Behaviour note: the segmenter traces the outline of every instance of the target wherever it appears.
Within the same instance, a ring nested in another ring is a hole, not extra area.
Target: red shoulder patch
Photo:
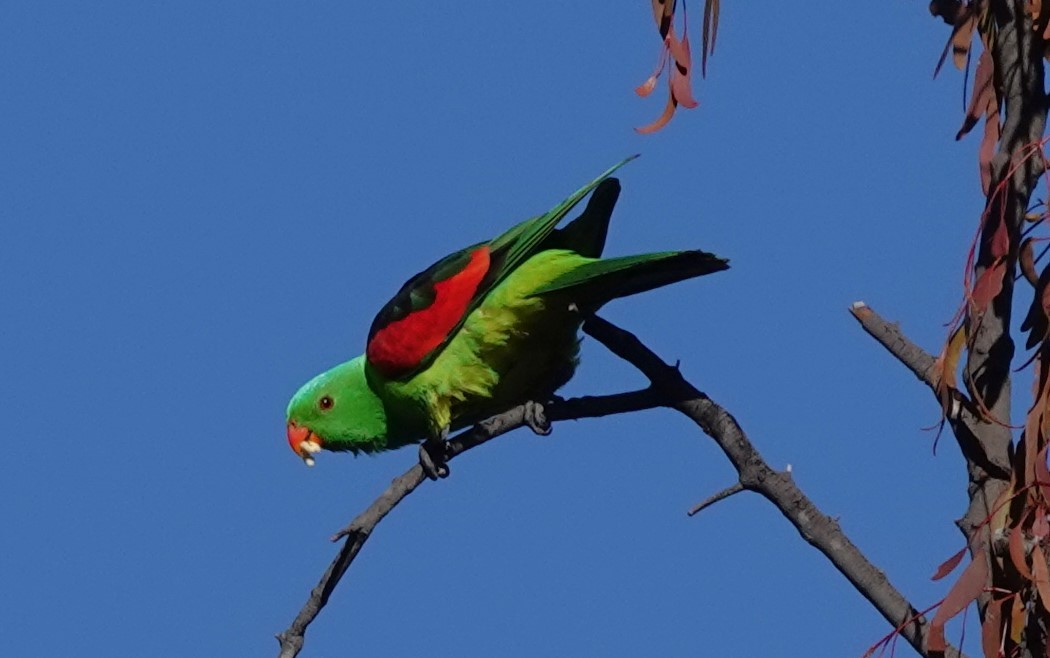
[[[489,248],[482,246],[472,252],[469,261],[463,269],[447,279],[433,283],[434,301],[427,307],[413,312],[399,320],[392,322],[375,333],[366,348],[366,357],[369,363],[387,378],[395,378],[412,371],[435,349],[441,346],[461,321],[490,265]]]

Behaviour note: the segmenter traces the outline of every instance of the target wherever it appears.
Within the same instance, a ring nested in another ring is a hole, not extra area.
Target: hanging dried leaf
[[[933,366],[933,374],[935,378],[934,392],[940,404],[941,413],[937,428],[937,434],[933,444],[933,450],[936,455],[937,445],[945,424],[952,411],[953,401],[953,391],[957,390],[957,375],[961,353],[967,342],[967,331],[965,322],[959,322],[942,349]]]
[[[1032,533],[1034,538],[1038,541],[1045,540],[1050,534],[1050,524],[1047,520],[1045,513],[1037,514],[1037,515],[1032,524]],[[1050,604],[1050,599],[1048,599],[1048,604]],[[1033,565],[1033,571],[1035,568],[1033,563]]]
[[[1001,132],[997,101],[995,105],[990,107],[985,119],[985,127],[978,154],[980,175],[983,193],[987,196],[989,192],[991,184],[992,161],[996,151],[996,147],[1001,137]]]
[[[1036,289],[1038,289],[1039,277],[1035,270],[1034,251],[1032,244],[1033,238],[1029,237],[1022,241],[1019,251],[1019,262],[1020,268],[1025,279]]]
[[[1035,483],[1042,497],[1042,501],[1043,507],[1038,510],[1039,518],[1046,522],[1046,506],[1050,501],[1050,470],[1047,466],[1047,451],[1050,446],[1044,445],[1037,455],[1034,467]],[[1050,421],[1050,414],[1046,414],[1048,401],[1045,396],[1041,402],[1043,417],[1043,425]],[[1049,531],[1039,536],[1045,539],[1050,532]],[[1050,392],[1050,387],[1046,387],[1049,394]],[[1046,436],[1045,430],[1042,435]]]
[[[1042,415],[1040,405],[1034,404],[1026,417],[1025,427],[1018,445],[1017,452],[1024,455],[1024,465],[1023,482],[1027,485],[1034,481],[1035,477],[1034,466],[1037,450],[1037,441],[1040,432],[1039,428],[1042,423]],[[1037,517],[1029,529],[1033,535],[1037,532],[1035,525],[1038,521]],[[1037,398],[1041,396],[1041,392],[1037,392]]]
[[[673,93],[671,93],[664,111],[658,119],[646,126],[635,128],[636,132],[644,134],[648,134],[657,131],[668,123],[672,118],[676,108],[676,103]]]
[[[967,341],[966,324],[960,324],[951,335],[934,364],[934,369],[937,377],[935,390],[942,407],[942,421],[950,413],[951,397],[951,391],[957,389],[956,376],[962,351]]]
[[[651,0],[654,17],[660,34],[661,39],[666,38],[667,34],[670,29],[674,14],[676,4],[676,0]]]
[[[977,31],[986,49],[990,50],[994,50],[997,28],[995,17],[990,10],[990,3],[986,0],[967,0],[968,4],[975,9],[978,16],[977,27]]]
[[[1006,264],[1003,259],[999,259],[979,275],[970,294],[970,309],[973,317],[978,318],[988,310],[992,301],[1001,292],[1006,271]]]
[[[996,531],[1010,526],[1010,511],[1009,504],[1016,496],[1014,485],[1014,477],[1011,473],[1010,486],[999,494],[992,507],[992,512],[987,521],[988,525]]]
[[[1035,284],[1035,294],[1027,314],[1020,327],[1022,332],[1030,332],[1026,343],[1026,349],[1030,349],[1044,341],[1047,337],[1047,330],[1050,323],[1050,263],[1043,270]]]
[[[998,258],[1005,258],[1008,254],[1010,246],[1010,239],[1007,224],[1004,218],[1001,218],[996,227],[993,233],[990,245],[990,252],[993,257]]]
[[[702,29],[702,67],[701,65],[702,76],[706,78],[706,67],[708,56],[714,54],[717,35],[719,16],[719,0],[706,0],[705,5]]]
[[[646,97],[654,90],[659,78],[667,66],[669,55],[666,45],[662,50],[658,63],[650,77],[641,85],[635,88],[635,93],[642,97]]]
[[[642,84],[635,88],[635,93],[642,97],[646,97],[652,93],[657,83],[658,79],[656,75],[652,75]]]
[[[675,63],[687,69],[691,66],[691,56],[688,48],[687,37],[684,35],[682,39],[678,39],[673,28],[665,39],[665,46],[670,54]]]
[[[944,63],[950,49],[953,49],[958,35],[964,25],[970,22],[973,18],[973,12],[969,5],[958,6],[958,10],[954,14],[953,30],[947,41],[935,67],[933,77],[936,78]],[[969,32],[972,39],[972,26]],[[931,3],[931,12],[934,6]],[[968,49],[969,41],[966,41]]]
[[[963,610],[982,593],[987,583],[988,577],[987,557],[982,550],[975,557],[962,573],[941,604],[931,623],[927,643],[927,648],[930,652],[946,650],[946,643],[944,635],[944,625]]]
[[[690,79],[691,65],[691,55],[688,40],[677,41],[672,31],[668,38],[669,50],[676,61],[671,70],[670,85],[672,94],[676,102],[682,106],[689,109],[697,107],[698,103],[692,96]]]
[[[957,133],[955,139],[959,140],[970,131],[987,112],[989,104],[995,102],[995,93],[993,85],[993,78],[994,66],[990,55],[987,51],[983,51],[978,60],[974,81],[974,86],[963,124]]]
[[[973,38],[973,34],[977,24],[976,16],[971,12],[966,13],[965,17],[960,24],[958,23],[952,34],[951,41],[953,56],[953,63],[957,69],[962,70],[965,68],[969,54],[970,48]]]
[[[963,548],[940,565],[935,573],[931,578],[934,581],[942,579],[954,570],[958,565],[967,552],[967,548]]]
[[[1033,580],[1032,574],[1027,564],[1024,546],[1024,534],[1020,524],[1010,531],[1009,542],[1009,554],[1015,568],[1021,576],[1028,580]]]
[[[1025,627],[1026,615],[1026,608],[1023,600],[1018,596],[1014,596],[1011,613],[1009,637],[1014,644],[1019,644]]]
[[[686,4],[682,3],[682,39],[676,36],[674,23],[677,0],[651,0],[652,10],[663,44],[659,63],[653,74],[642,84],[635,88],[636,94],[643,97],[650,95],[655,88],[659,77],[666,68],[670,69],[668,80],[670,99],[658,120],[635,130],[644,134],[655,132],[668,123],[679,105],[689,110],[699,105],[692,92],[691,83],[692,63],[686,23]],[[703,69],[706,74],[706,58],[709,53],[713,53],[719,10],[719,0],[705,0],[703,51]]]
[[[1035,577],[1034,580],[1039,596],[1040,601],[1045,610],[1050,611],[1050,571],[1047,566],[1045,553],[1040,545],[1036,544],[1032,552],[1032,570]]]
[[[993,599],[987,607],[985,614],[985,618],[981,628],[982,634],[982,648],[985,658],[998,658],[1000,645],[1002,634],[1002,609],[1005,599]]]
[[[680,73],[680,68],[676,67],[671,76],[671,93],[677,102],[683,107],[688,109],[692,109],[698,106],[698,101],[696,101],[691,92],[689,75]]]
[[[1036,13],[1033,27],[1035,31],[1040,32],[1041,30],[1043,40],[1050,38],[1050,12],[1045,11],[1048,8],[1043,6],[1039,1],[1031,3],[1039,8],[1038,12]]]

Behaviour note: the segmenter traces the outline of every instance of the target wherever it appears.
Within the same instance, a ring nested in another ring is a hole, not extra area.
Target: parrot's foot
[[[533,400],[530,400],[525,403],[524,418],[524,422],[536,435],[546,436],[551,434],[552,430],[550,421],[546,418],[544,406],[540,403]]]
[[[428,438],[419,448],[419,461],[425,475],[431,480],[435,480],[448,477],[450,471],[447,465],[447,438],[449,431],[448,427],[444,427],[439,437]]]

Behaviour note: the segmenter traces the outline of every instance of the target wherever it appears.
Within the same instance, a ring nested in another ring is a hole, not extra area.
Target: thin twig
[[[744,490],[743,484],[738,482],[710,496],[696,505],[687,512],[687,516],[691,517],[710,506],[716,503]]]

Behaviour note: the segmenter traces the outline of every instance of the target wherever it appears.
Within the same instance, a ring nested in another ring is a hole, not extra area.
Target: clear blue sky
[[[965,511],[965,472],[950,437],[931,455],[936,406],[929,393],[856,327],[846,307],[863,298],[933,351],[959,299],[965,253],[980,206],[975,139],[952,141],[962,117],[961,78],[953,69],[930,81],[946,32],[918,0],[877,3],[724,3],[717,51],[696,91],[702,105],[648,138],[630,130],[660,114],[664,90],[643,101],[631,92],[649,73],[660,49],[646,1],[476,3],[451,10],[434,3],[258,2],[72,3],[9,0],[0,7],[0,401],[7,424],[0,468],[0,623],[6,656],[265,656],[277,653],[273,634],[287,627],[337,548],[326,540],[416,459],[411,449],[367,459],[325,454],[310,471],[286,448],[283,414],[288,398],[307,377],[359,352],[374,313],[407,277],[439,257],[551,206],[595,174],[632,152],[644,155],[626,168],[608,254],[700,246],[732,259],[732,271],[613,304],[606,310],[735,414],[771,465],[791,465],[801,486],[920,608],[947,591],[928,577],[963,541],[951,521]],[[735,477],[714,443],[670,411],[559,425],[548,439],[518,431],[456,461],[452,479],[422,488],[382,524],[308,635],[305,656],[540,655],[676,656],[858,655],[889,628],[839,574],[758,496],[740,495],[688,520],[685,510]],[[568,395],[620,391],[641,385],[641,376],[590,342]]]

